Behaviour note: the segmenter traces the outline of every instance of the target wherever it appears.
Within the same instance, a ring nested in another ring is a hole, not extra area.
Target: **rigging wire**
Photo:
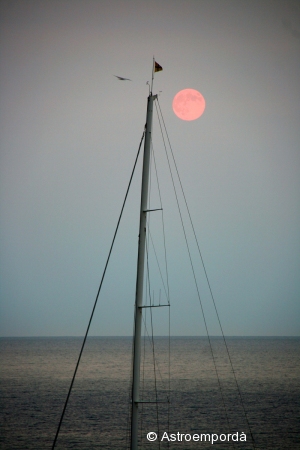
[[[256,448],[255,442],[251,427],[248,419],[241,392],[237,379],[228,347],[223,330],[220,319],[216,304],[211,287],[201,251],[200,246],[198,241],[193,223],[188,205],[182,184],[178,169],[172,148],[162,113],[158,98],[157,97],[157,102],[160,114],[164,127],[172,157],[175,168],[186,207],[193,232],[194,237],[196,242],[198,251],[201,261],[207,283],[214,307],[220,328],[226,351],[231,368],[234,378],[238,393],[251,437],[254,449]],[[171,175],[173,185],[176,197],[177,204],[179,209],[179,205],[169,161],[166,149],[164,137],[163,138],[164,144]],[[161,131],[163,137],[163,133],[157,107],[155,103],[157,113]],[[205,324],[206,328],[206,323],[203,310],[202,303],[199,296],[200,303]],[[210,343],[210,340],[207,329],[207,335]],[[192,265],[191,257],[189,251],[190,261]],[[183,228],[184,227],[183,222],[181,218]],[[185,238],[186,240],[186,235],[184,230]],[[180,218],[181,216],[181,212],[180,213]],[[198,286],[197,289],[198,292]]]
[[[132,370],[131,372],[129,384],[128,393],[128,407],[127,414],[126,427],[126,431],[125,444],[127,449],[131,448],[130,447],[130,414],[131,406],[130,401],[132,389]],[[133,342],[132,340],[131,359],[132,361],[133,359],[133,351],[134,349]]]
[[[166,388],[155,353],[154,330],[152,308],[158,306],[168,306],[170,311],[169,293],[165,284],[151,232],[151,215],[148,215],[147,220],[146,254],[146,278],[144,312],[142,315],[142,319],[144,324],[144,344],[142,370],[142,390],[141,395],[142,399],[141,410],[141,445],[143,445],[143,428],[144,392],[145,372],[146,350],[146,337],[148,336],[152,357],[152,363],[154,379],[155,402],[150,401],[150,403],[156,404],[156,412],[157,432],[159,436],[160,425],[158,402],[157,374],[159,375],[163,388],[167,393],[168,413],[168,430],[169,428],[169,415],[170,404],[169,400],[170,388],[170,380],[169,378],[167,388]],[[160,305],[160,300],[158,305],[155,305],[153,291],[153,298],[151,295],[150,266],[149,261],[150,239],[155,255],[156,261],[166,297],[168,301],[168,305]],[[149,212],[153,210],[151,208],[152,194],[152,189],[153,179],[152,175],[154,155],[153,145],[151,140],[151,148],[149,180],[148,203]],[[150,323],[151,333],[149,334],[147,327],[147,309],[150,308]],[[165,235],[164,238],[164,246],[165,264],[166,262],[166,252]],[[170,356],[169,354],[168,363],[169,368],[168,373],[170,379]],[[159,190],[159,184],[156,171],[156,179]],[[160,196],[160,206],[162,211],[162,206],[161,195]],[[160,448],[160,441],[157,441],[158,448]],[[148,297],[149,299],[149,306],[148,303]],[[168,349],[170,351],[170,345]]]
[[[162,198],[155,155],[152,137],[151,140],[151,152],[154,164],[157,185],[160,203],[162,224],[163,238],[164,251],[165,269],[166,275],[167,293],[166,290],[165,285],[158,260],[157,255],[149,226],[149,233],[154,252],[161,277],[162,282],[166,295],[169,308],[168,309],[168,382],[167,397],[168,401],[167,416],[167,424],[168,434],[170,431],[170,406],[171,384],[171,338],[170,331],[171,333],[170,298],[169,279],[167,258],[166,239],[164,218],[164,214]],[[168,448],[171,446],[168,440]]]
[[[150,228],[148,228],[150,238],[152,246],[154,251],[155,257],[159,271],[160,275],[164,290],[165,293],[167,298],[168,304],[170,304],[169,301],[168,295],[169,297],[169,295],[165,285],[165,283],[163,279],[161,268],[159,263],[157,254],[153,240],[152,235],[150,231]]]
[[[153,148],[153,144],[151,139],[151,141],[155,171],[158,189],[161,209],[162,213],[162,220],[163,238],[164,246],[165,266],[166,276],[167,290],[166,294],[169,307],[168,310],[168,391],[167,389],[168,395],[167,394],[168,401],[167,422],[168,436],[170,433],[170,406],[171,384],[171,317],[170,298],[169,281],[168,268],[167,257],[166,242],[165,231],[164,216],[164,212],[162,204],[162,199],[159,181],[157,168],[154,149]],[[160,273],[161,271],[158,261],[155,248],[151,234],[149,228],[149,232],[156,258]],[[162,282],[165,290],[165,287],[162,275],[161,273]],[[168,448],[170,448],[170,443],[168,439]]]
[[[228,429],[228,433],[230,430],[229,419],[222,389],[219,375],[215,358],[209,333],[206,319],[198,285],[195,271],[188,242],[185,228],[181,211],[174,179],[165,143],[165,140],[163,135],[161,123],[156,104],[155,104],[163,141],[166,155],[171,177],[177,205],[179,213],[183,231],[186,245],[195,285],[200,306],[202,313],[204,324],[205,327],[213,362],[215,371],[217,378],[219,388],[221,395],[222,402],[226,418]]]
[[[157,433],[159,437],[160,435],[158,407],[158,400],[157,385],[156,370],[156,366],[155,349],[154,344],[153,323],[153,318],[151,304],[151,300],[149,270],[149,265],[148,250],[147,239],[146,241],[146,245],[147,265],[147,273],[149,281],[148,285],[149,291],[150,307],[151,329],[152,354],[153,360],[154,381],[154,385],[156,402],[156,411],[157,429]],[[160,450],[160,441],[158,438],[158,447]]]
[[[142,400],[141,405],[141,422],[140,426],[141,438],[141,444],[143,444],[143,424],[144,404],[143,402],[144,398],[145,376],[146,347],[145,330],[146,332],[147,308],[146,309],[142,313],[142,317],[144,324],[143,354],[142,378],[142,385],[141,396]],[[151,198],[152,176],[151,168],[152,162],[152,152],[150,152],[149,177],[149,185],[147,203],[149,211],[151,208]],[[146,277],[145,296],[146,298],[145,305],[148,305],[148,290],[150,293],[150,277],[148,276]],[[150,217],[152,216],[147,216],[146,226],[148,230],[150,226]],[[146,253],[147,251],[147,243],[149,246],[149,236],[147,232],[146,237]],[[149,294],[149,301],[151,307],[151,297]],[[147,265],[148,263],[148,252],[147,254]],[[147,272],[148,274],[148,269]],[[145,318],[144,316],[145,313]]]
[[[52,446],[52,450],[55,448],[56,443],[60,430],[69,399],[75,379],[81,358],[87,337],[92,320],[102,286],[111,254],[114,244],[123,212],[128,195],[131,184],[136,166],[138,159],[141,147],[145,133],[144,129],[139,145],[137,154],[132,171],[127,189],[119,217],[116,227],[111,245],[102,276],[93,307],[84,338],[79,355],[73,376],[69,389],[62,413],[56,433]]]
[[[167,289],[167,298],[169,305],[170,303],[170,299],[169,282],[168,271],[167,256],[166,243],[165,232],[164,217],[164,213],[162,203],[162,199],[159,181],[158,176],[157,167],[155,157],[155,152],[154,152],[152,140],[151,141],[152,149],[154,165],[155,169],[157,183],[159,195],[161,211],[162,211],[162,219],[163,239],[164,244],[165,264],[166,275]]]
[[[165,232],[164,213],[160,186],[155,155],[152,138],[151,140],[151,145],[157,183],[161,209],[162,215],[162,220],[163,240],[164,246],[165,268],[166,273],[167,295],[167,299],[169,307],[168,310],[168,388],[167,392],[168,404],[167,420],[168,436],[170,433],[170,406],[171,384],[171,317],[170,298],[169,279],[167,258],[166,239]],[[149,232],[156,258],[157,259],[157,257],[154,245],[151,234],[149,228]],[[165,291],[165,287],[162,275],[161,276],[163,285]],[[170,443],[168,439],[168,448],[170,448]],[[160,267],[157,260],[157,264],[161,273]]]
[[[156,364],[158,375],[159,373],[161,384],[162,382],[163,389],[166,390],[165,387],[166,386],[159,366],[159,361],[156,357],[155,359]],[[152,350],[152,342],[150,334],[147,328],[147,326],[145,318],[143,317],[144,328],[148,338],[151,348]],[[167,395],[167,401],[169,404],[169,398]],[[151,309],[150,306],[149,309]]]
[[[146,341],[145,337],[146,327],[146,323],[147,307],[144,314],[143,316],[142,316],[144,324],[144,329],[143,350],[143,355],[142,376],[142,383],[141,396],[142,400],[141,417],[141,443],[143,443],[143,415],[144,411],[143,404],[144,397],[145,377],[145,371],[146,351]],[[145,288],[146,296],[146,300],[145,304],[147,305],[148,301],[148,295],[147,297],[148,288],[147,290],[148,282],[148,278],[146,278],[146,290]]]

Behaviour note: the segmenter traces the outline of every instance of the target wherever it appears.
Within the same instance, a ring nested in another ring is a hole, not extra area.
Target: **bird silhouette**
[[[133,81],[127,78],[122,77],[114,75],[115,77],[122,81],[128,80],[129,81]]]

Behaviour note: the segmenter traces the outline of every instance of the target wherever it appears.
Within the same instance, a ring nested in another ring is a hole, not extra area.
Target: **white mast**
[[[152,96],[152,88],[148,99],[144,151],[142,181],[141,195],[140,218],[138,254],[137,269],[136,289],[135,312],[134,335],[133,360],[132,400],[131,433],[131,450],[138,450],[138,416],[139,402],[140,380],[140,367],[141,345],[142,308],[143,306],[143,289],[144,267],[145,252],[146,232],[147,201],[148,195],[149,167],[150,157],[150,149],[152,125],[153,105],[153,101],[158,96]]]

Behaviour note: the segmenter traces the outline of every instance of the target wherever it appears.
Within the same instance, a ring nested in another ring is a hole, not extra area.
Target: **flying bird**
[[[114,75],[116,77],[120,80],[123,81],[128,80],[129,81],[133,81],[130,79],[126,78]]]

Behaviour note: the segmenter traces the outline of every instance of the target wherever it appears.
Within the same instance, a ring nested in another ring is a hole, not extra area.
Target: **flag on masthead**
[[[155,65],[154,72],[158,72],[163,70],[163,69],[155,60]]]

